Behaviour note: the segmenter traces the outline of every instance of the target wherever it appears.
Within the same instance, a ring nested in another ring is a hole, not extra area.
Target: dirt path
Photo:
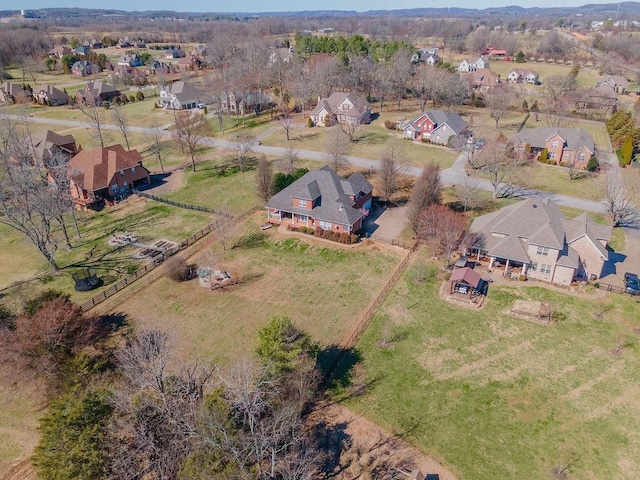
[[[330,427],[342,428],[345,436],[351,440],[353,451],[359,452],[358,459],[362,464],[362,459],[370,459],[371,463],[379,464],[384,463],[403,470],[414,469],[420,469],[423,474],[438,474],[441,480],[458,480],[452,472],[432,458],[428,456],[402,439],[389,433],[372,422],[353,412],[343,405],[333,403],[323,405],[310,415],[312,422],[325,422]],[[360,477],[361,471],[352,465],[340,465],[340,471],[334,478],[342,480],[352,480]]]
[[[14,465],[4,478],[4,480],[33,480],[37,479],[37,474],[33,468],[29,459],[25,459]]]

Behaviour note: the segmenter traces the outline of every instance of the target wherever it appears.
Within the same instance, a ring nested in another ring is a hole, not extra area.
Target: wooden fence
[[[413,248],[413,243],[407,241],[394,239],[392,238],[382,237],[377,235],[373,235],[367,238],[375,241],[391,245],[396,246],[409,250]]]
[[[178,202],[134,189],[131,192],[141,197],[147,198],[152,200],[170,205],[180,208],[209,213],[216,214],[226,218],[231,218],[231,215],[229,213],[206,207]]]
[[[611,292],[623,294],[627,293],[625,289],[620,287],[619,287],[609,284],[596,281],[595,283],[594,281],[594,286],[599,289],[606,290],[607,292]]]
[[[409,249],[408,253],[396,268],[391,276],[384,285],[368,308],[362,315],[355,327],[350,333],[349,337],[344,341],[342,346],[345,350],[354,346],[378,309],[382,305],[388,294],[394,287],[408,266],[412,258],[419,246],[419,242],[416,241]]]

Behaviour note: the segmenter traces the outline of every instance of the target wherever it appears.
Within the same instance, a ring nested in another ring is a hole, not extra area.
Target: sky
[[[14,8],[33,9],[59,7],[110,8],[130,11],[135,10],[169,10],[187,12],[270,12],[312,10],[354,10],[359,12],[370,10],[385,10],[428,7],[433,6],[444,6],[437,2],[421,0],[295,0],[182,0],[178,2],[174,0],[140,0],[133,2],[129,0],[111,0],[107,2],[100,0],[84,0],[80,2],[66,0],[27,0],[23,2],[13,3]],[[610,0],[456,0],[446,3],[446,7],[481,8],[514,5],[519,5],[524,7],[579,6],[588,3],[618,3]]]

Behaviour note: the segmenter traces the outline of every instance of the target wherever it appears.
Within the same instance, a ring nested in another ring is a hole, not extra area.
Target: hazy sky
[[[60,0],[26,0],[23,2],[13,3],[13,8],[34,9],[52,7],[111,8],[125,10],[168,10],[188,12],[269,12],[311,10],[348,10],[363,11],[380,9],[384,10],[446,5],[451,7],[482,8],[511,5],[520,5],[524,7],[535,6],[545,7],[552,6],[577,6],[593,2],[582,0],[521,0],[517,1],[509,0],[454,0],[450,3],[419,0],[321,0],[215,0],[211,1],[185,0],[178,1],[172,0],[111,0],[107,2],[100,0],[86,0],[79,2]],[[618,3],[610,0],[596,0],[592,3]]]

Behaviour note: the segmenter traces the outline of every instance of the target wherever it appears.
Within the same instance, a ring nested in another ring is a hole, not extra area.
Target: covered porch
[[[496,271],[506,278],[526,280],[528,272],[529,262],[511,258],[492,256],[487,250],[477,249],[473,249],[469,256],[469,260],[473,260],[482,265],[487,267],[488,272],[492,273]]]

